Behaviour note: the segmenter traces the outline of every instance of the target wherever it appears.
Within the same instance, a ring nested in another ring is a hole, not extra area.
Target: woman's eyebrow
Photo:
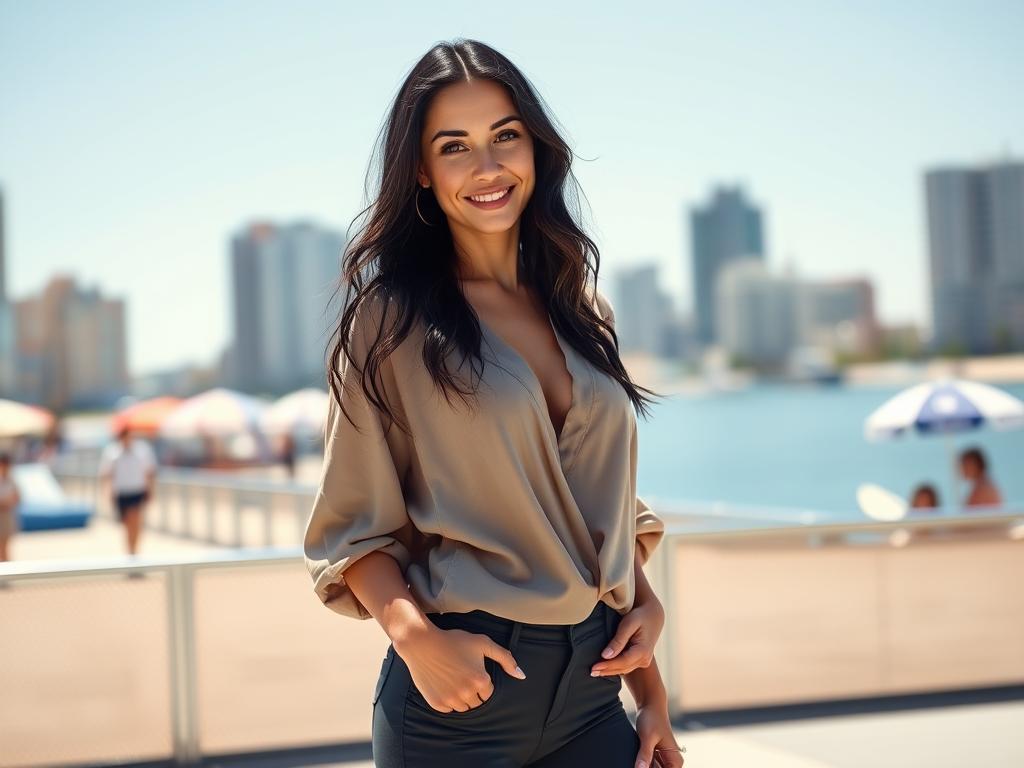
[[[457,137],[464,136],[468,136],[468,132],[464,130],[443,130],[437,132],[430,141],[431,144],[439,138],[446,136],[453,136]],[[488,130],[493,130],[511,121],[522,120],[516,115],[509,115],[497,121],[490,126]]]

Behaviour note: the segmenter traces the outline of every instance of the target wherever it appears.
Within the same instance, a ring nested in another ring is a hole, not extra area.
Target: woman
[[[385,128],[380,187],[368,221],[346,252],[343,281],[355,290],[340,319],[328,372],[331,392],[323,473],[304,537],[304,552],[316,593],[331,610],[356,619],[376,618],[390,639],[373,696],[373,754],[377,766],[681,766],[684,762],[669,721],[666,692],[652,654],[666,617],[641,568],[664,535],[664,524],[635,493],[637,430],[633,410],[646,402],[619,361],[611,305],[595,290],[599,257],[594,243],[576,224],[563,197],[572,156],[527,80],[507,58],[481,42],[461,40],[435,46],[414,67],[399,90]],[[620,702],[623,675],[639,707],[634,729]]]
[[[9,560],[9,542],[13,535],[19,530],[18,508],[21,499],[17,485],[14,481],[11,472],[11,458],[9,454],[3,452],[0,456],[0,562]]]

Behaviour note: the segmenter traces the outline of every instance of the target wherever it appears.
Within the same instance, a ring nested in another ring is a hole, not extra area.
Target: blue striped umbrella
[[[987,426],[999,430],[1024,429],[1024,401],[998,388],[977,382],[951,378],[939,380],[915,385],[895,395],[874,411],[864,423],[864,436],[870,441],[889,439],[911,432],[927,435],[944,435],[952,455],[953,449],[951,435]],[[952,458],[954,498],[958,498],[956,493],[957,481],[956,471]]]

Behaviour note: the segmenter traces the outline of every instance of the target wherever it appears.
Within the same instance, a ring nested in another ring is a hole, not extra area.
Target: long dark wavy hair
[[[346,287],[346,297],[337,327],[329,340],[328,383],[343,412],[341,353],[352,362],[350,338],[353,322],[364,302],[379,298],[387,308],[362,367],[362,387],[369,402],[392,421],[399,421],[378,386],[379,367],[407,336],[418,318],[425,328],[422,361],[449,404],[453,390],[463,399],[475,390],[463,390],[445,362],[453,351],[481,364],[481,330],[475,312],[464,297],[457,281],[457,259],[447,219],[433,194],[422,194],[419,209],[429,226],[416,214],[417,172],[421,160],[420,141],[426,112],[432,97],[447,85],[474,80],[491,80],[505,87],[534,142],[535,187],[520,217],[520,254],[522,273],[544,303],[557,330],[588,361],[621,384],[635,408],[647,415],[648,398],[639,391],[660,397],[658,393],[633,383],[620,359],[616,331],[597,314],[587,288],[596,289],[600,260],[598,248],[577,222],[580,218],[577,180],[571,171],[572,151],[553,124],[539,95],[518,68],[504,55],[482,42],[462,38],[436,44],[415,64],[400,87],[381,130],[367,176],[366,195],[373,201],[353,219],[353,223],[370,214],[342,254],[342,272],[337,288]],[[379,165],[379,186],[374,193],[369,184],[374,166]],[[575,217],[570,213],[567,198],[573,201]],[[394,315],[388,329],[383,318]]]

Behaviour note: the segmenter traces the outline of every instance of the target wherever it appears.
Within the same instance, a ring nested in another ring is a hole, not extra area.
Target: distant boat
[[[791,382],[798,383],[808,383],[822,385],[832,385],[841,384],[844,379],[843,371],[835,364],[834,357],[830,350],[822,347],[812,346],[802,346],[794,349],[789,356],[786,369],[786,379]]]

